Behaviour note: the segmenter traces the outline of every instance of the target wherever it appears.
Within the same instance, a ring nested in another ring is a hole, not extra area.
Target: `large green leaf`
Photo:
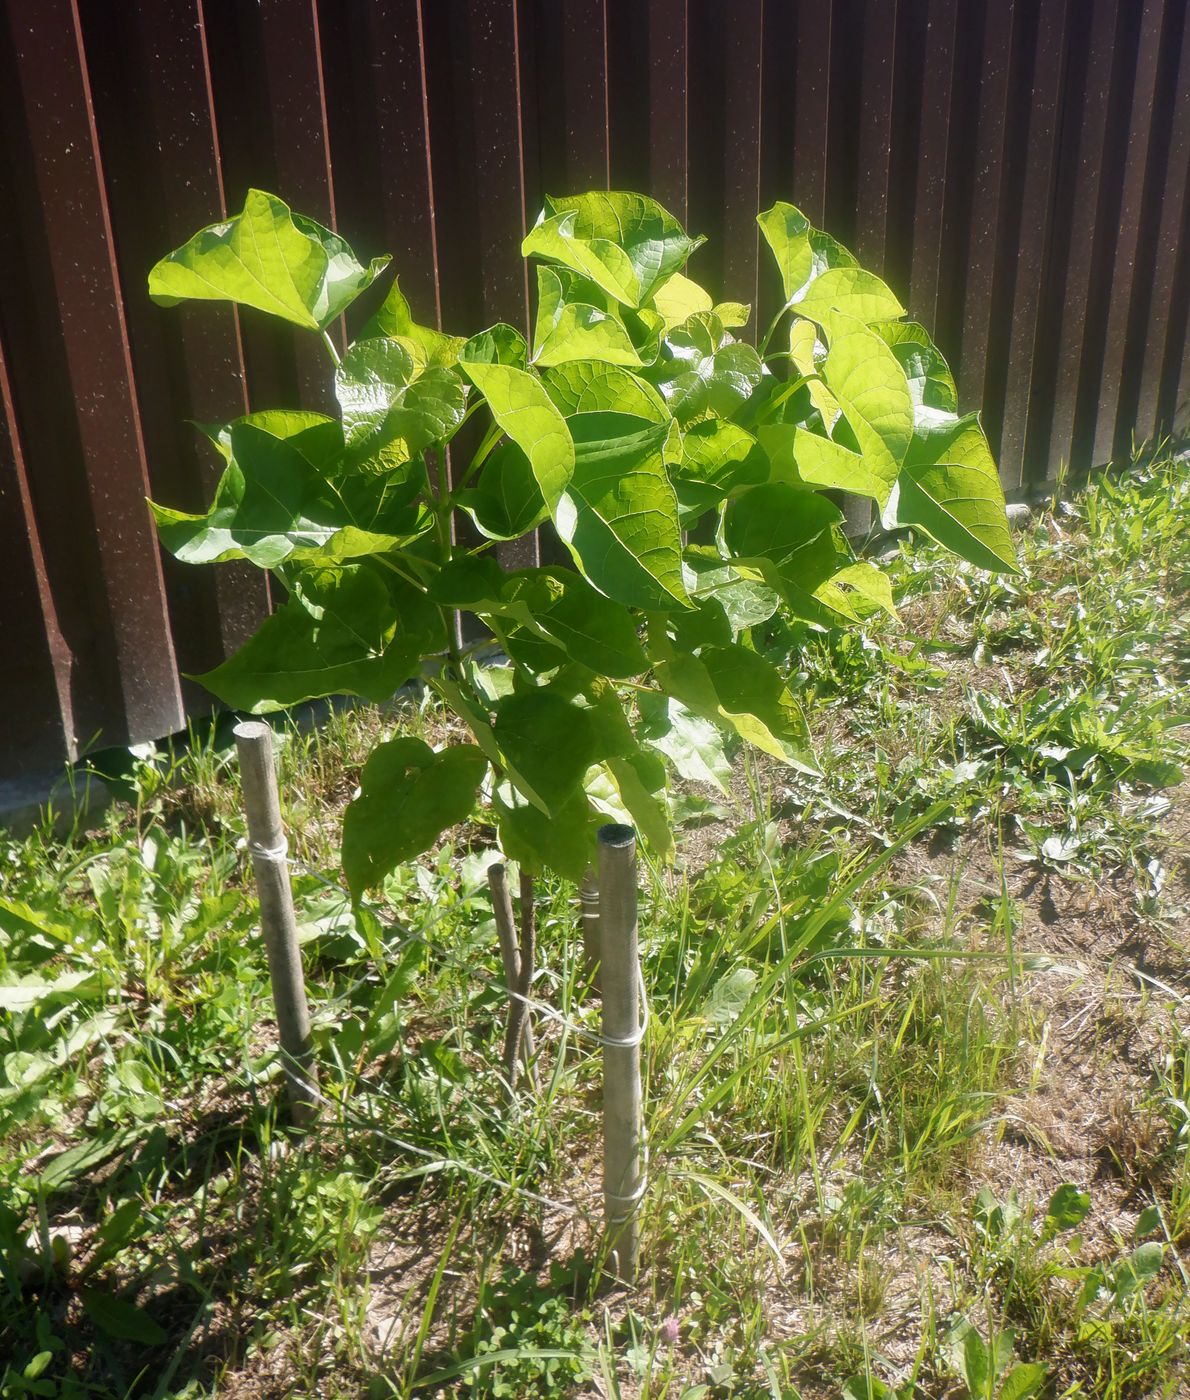
[[[758,426],[757,437],[771,464],[771,479],[776,482],[809,487],[837,489],[883,501],[887,499],[892,484],[887,480],[886,459],[882,453],[878,467],[862,454],[811,429],[790,422],[779,422]]]
[[[804,715],[779,672],[768,662],[744,646],[705,648],[698,657],[678,654],[654,667],[660,688],[696,714],[719,725],[732,728],[749,743],[792,767],[817,772]]]
[[[399,630],[397,606],[385,582],[370,565],[359,564],[307,569],[293,576],[291,598],[263,623],[254,636],[228,660],[198,679],[232,708],[261,714],[314,698],[335,694],[355,694],[376,702],[387,699],[418,670],[422,655],[433,645],[426,635]]]
[[[300,446],[304,438],[324,443],[323,426],[328,425],[341,450],[342,437],[332,420],[308,414],[270,415],[275,432],[259,427],[256,415],[241,419],[216,435],[215,442],[229,459],[208,512],[197,516],[150,503],[164,546],[185,563],[207,563],[244,557],[261,567],[272,568],[300,547],[318,548],[326,544],[343,523],[321,462],[317,465]]]
[[[779,200],[771,208],[757,215],[757,222],[772,251],[782,278],[787,305],[796,293],[807,284],[814,272],[814,253],[810,241],[811,224],[795,206]]]
[[[607,412],[628,414],[657,423],[669,423],[671,416],[664,399],[654,387],[626,369],[591,360],[570,362],[547,370],[543,378],[551,399],[568,419],[576,414]]]
[[[758,223],[781,272],[787,306],[816,321],[836,310],[866,322],[900,317],[904,309],[888,287],[873,274],[859,267],[853,255],[828,235],[813,227],[797,207],[780,201],[757,217]]]
[[[411,356],[418,371],[435,367],[449,368],[456,363],[465,338],[445,334],[433,328],[417,324],[413,320],[408,301],[400,290],[399,279],[395,279],[381,306],[365,326],[361,338],[367,339],[381,337],[399,340]]]
[[[149,276],[149,291],[154,300],[167,307],[189,299],[229,301],[250,306],[311,330],[323,330],[372,282],[389,260],[388,256],[375,259],[365,268],[343,240],[311,219],[294,213],[277,197],[254,189],[248,192],[242,212],[229,220],[206,227],[155,265]]]
[[[655,424],[629,415],[614,413],[579,413],[567,420],[575,447],[574,477],[554,513],[555,525],[585,575],[601,591],[626,606],[660,610],[689,605],[681,573],[681,541],[676,498],[664,466],[662,451],[667,431],[666,424]]]
[[[497,424],[525,454],[547,505],[553,512],[574,475],[575,450],[566,421],[535,374],[507,364],[464,362],[463,369],[485,398]]]
[[[650,379],[661,391],[675,417],[685,423],[708,417],[728,418],[744,404],[762,378],[763,368],[757,351],[746,343],[733,340],[713,313],[698,313],[670,332],[665,340],[664,355],[649,372]]]
[[[698,284],[680,273],[674,273],[652,296],[652,306],[663,319],[663,327],[666,332],[685,321],[691,316],[699,312],[711,312],[714,305],[711,295]]]
[[[802,491],[783,483],[768,483],[748,491],[730,505],[725,518],[724,541],[735,560],[773,563],[780,570],[790,565],[800,570],[808,558],[816,557],[815,548],[822,540],[827,542],[832,565],[835,555],[832,529],[842,520],[842,512],[828,498],[815,492]]]
[[[644,838],[654,856],[664,862],[671,861],[675,850],[666,784],[666,766],[658,754],[637,747],[628,755],[609,758],[602,767],[614,787],[620,803],[631,819],[631,823]]]
[[[976,414],[951,422],[944,422],[914,438],[894,493],[883,514],[886,527],[919,526],[945,546],[976,565],[990,570],[1016,572],[1016,555],[1006,517],[1003,492],[996,466]]]
[[[360,795],[348,806],[343,823],[343,866],[352,893],[356,898],[379,882],[397,866],[422,854],[448,829],[467,819],[474,809],[477,793],[487,768],[487,760],[479,748],[466,744],[450,745],[437,753],[419,739],[402,736],[377,746],[362,770]]]
[[[542,368],[575,360],[591,360],[620,365],[639,366],[643,361],[625,326],[617,316],[587,303],[566,300],[562,280],[552,267],[538,267],[538,307],[534,337],[534,362]]]
[[[825,496],[782,483],[769,483],[753,489],[731,504],[725,519],[724,541],[735,558],[758,568],[765,582],[780,594],[788,607],[800,617],[825,626],[842,619],[854,621],[857,614],[847,595],[851,590],[870,592],[870,582],[865,573],[838,577],[852,562],[837,531],[842,512]]]
[[[905,309],[880,278],[863,268],[846,266],[828,268],[810,281],[803,291],[795,294],[791,305],[798,314],[819,321],[835,311],[852,316],[863,322],[877,321],[902,315]]]
[[[394,549],[424,528],[423,513],[413,501],[425,480],[421,464],[408,464],[383,476],[345,472],[336,460],[343,443],[338,423],[315,414],[252,414],[219,431],[216,441],[229,460],[210,509],[205,515],[192,515],[151,504],[163,545],[186,563],[209,563],[244,557],[260,567],[273,568],[292,556],[333,561]]]
[[[547,197],[540,220],[522,242],[523,256],[536,256],[561,264],[590,280],[618,302],[633,308],[640,307],[678,270],[703,240],[689,238],[675,218],[654,201],[639,195],[615,192],[596,192],[565,199]]]
[[[836,313],[828,318],[829,349],[822,367],[822,378],[839,405],[865,465],[877,484],[876,499],[883,505],[896,479],[914,430],[913,403],[904,371],[884,341],[854,317]],[[837,444],[841,433],[837,424],[832,434]],[[803,457],[803,475],[812,460]]]
[[[504,322],[500,322],[470,337],[459,350],[459,360],[466,363],[507,365],[523,370],[527,368],[529,360],[529,347],[524,335],[514,327]]]
[[[510,778],[524,797],[545,812],[556,815],[579,786],[587,769],[602,757],[595,724],[586,709],[547,687],[542,687],[514,694],[499,701],[495,708],[494,739]]]
[[[335,392],[341,408],[346,449],[351,462],[362,464],[373,458],[372,470],[390,470],[432,445],[448,441],[462,421],[466,406],[464,385],[453,370],[439,368],[427,369],[414,378],[415,364],[409,352],[398,339],[374,338],[354,342],[335,370]]]

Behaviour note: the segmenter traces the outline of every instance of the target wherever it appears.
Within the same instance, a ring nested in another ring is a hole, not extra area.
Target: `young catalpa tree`
[[[778,612],[826,629],[894,608],[888,580],[873,563],[855,557],[842,531],[838,491],[871,498],[887,526],[918,527],[976,566],[1015,569],[998,472],[976,415],[958,416],[954,381],[941,354],[885,284],[791,205],[779,203],[758,218],[783,280],[785,303],[757,347],[738,337],[751,309],[714,300],[683,271],[699,244],[653,199],[622,192],[549,199],[522,252],[538,262],[534,343],[504,323],[463,339],[416,323],[397,283],[341,358],[326,330],[379,274],[388,259],[361,264],[344,240],[264,192],[251,191],[240,215],[204,229],[151,270],[150,294],[165,306],[191,298],[236,302],[293,323],[324,339],[339,416],[289,409],[258,411],[206,432],[227,465],[206,515],[153,506],[163,544],[187,563],[246,559],[279,579],[287,599],[240,651],[200,679],[230,707],[260,713],[343,692],[380,702],[418,675],[465,724],[474,741],[434,749],[415,737],[394,737],[372,753],[343,827],[344,872],[356,897],[482,808],[507,856],[531,874],[546,867],[577,881],[588,866],[601,820],[630,821],[660,857],[671,852],[666,775],[720,781],[723,735],[734,734],[785,765],[814,769],[812,742],[789,680],[752,646],[752,631]],[[574,565],[503,570],[494,547],[550,523]],[[459,637],[494,636],[511,665],[484,665]],[[470,455],[447,447],[469,419]]]

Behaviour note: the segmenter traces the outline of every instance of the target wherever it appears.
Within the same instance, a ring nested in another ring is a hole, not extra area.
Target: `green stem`
[[[443,565],[450,562],[453,552],[453,544],[451,536],[451,518],[453,507],[453,499],[448,480],[445,452],[440,450],[437,454],[437,491],[434,504],[435,521]],[[453,675],[459,676],[461,660],[458,647],[457,610],[443,605],[439,605],[446,632],[448,657]]]
[[[322,338],[328,352],[335,367],[338,368],[341,363],[341,358],[328,331],[322,331]]]
[[[781,320],[789,309],[788,304],[783,304],[771,321],[758,347],[759,354],[763,358]]]
[[[791,396],[811,379],[820,377],[816,375],[800,375],[795,379],[788,381],[781,391],[770,402],[765,405],[762,413],[759,417],[768,418]]]
[[[493,423],[467,467],[462,477],[455,487],[456,492],[460,491],[465,488],[502,437],[502,430],[497,424]]]

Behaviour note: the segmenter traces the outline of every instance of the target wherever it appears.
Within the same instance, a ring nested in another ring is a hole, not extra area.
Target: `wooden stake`
[[[504,1069],[510,1088],[515,1091],[519,1061],[526,1069],[536,1087],[536,1072],[532,1062],[534,1051],[533,1034],[525,1003],[515,994],[526,996],[530,993],[522,962],[521,948],[518,943],[512,900],[507,881],[507,870],[501,862],[488,867],[488,879],[506,981],[510,994],[504,1049]]]
[[[253,867],[257,887],[289,1104],[294,1125],[304,1128],[315,1118],[318,1100],[309,1018],[286,855],[287,844],[281,819],[270,726],[260,721],[243,721],[235,727]]]
[[[631,1286],[637,1276],[639,1248],[639,1207],[645,1184],[645,1167],[640,1059],[640,1041],[642,1036],[637,912],[636,833],[629,825],[606,825],[599,830],[599,928],[601,953],[604,1092],[604,1210],[614,1275]]]
[[[579,889],[580,917],[583,942],[585,970],[593,988],[598,991],[600,985],[599,974],[600,949],[599,934],[599,884],[594,868],[588,867]]]

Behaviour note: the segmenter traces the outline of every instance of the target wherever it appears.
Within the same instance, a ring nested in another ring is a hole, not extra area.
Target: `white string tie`
[[[288,840],[283,836],[279,844],[270,847],[254,840],[249,840],[247,844],[250,853],[254,859],[259,859],[276,864],[285,863],[288,852]]]

